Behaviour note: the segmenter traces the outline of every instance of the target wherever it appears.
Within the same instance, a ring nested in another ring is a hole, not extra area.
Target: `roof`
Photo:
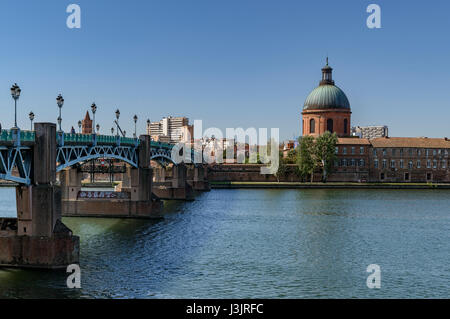
[[[90,120],[90,116],[88,111],[87,110],[85,117],[86,118],[83,120],[87,121],[85,120]]]
[[[450,141],[446,138],[438,138],[416,137],[384,137],[380,138],[376,138],[371,140],[370,141],[373,147],[378,148],[386,147],[387,148],[450,148]]]
[[[304,104],[304,110],[327,109],[350,109],[350,104],[347,97],[343,91],[338,87],[334,85],[327,84],[325,85],[321,85],[314,89],[309,95],[306,100]]]
[[[338,145],[369,145],[371,144],[369,140],[365,138],[338,138]]]

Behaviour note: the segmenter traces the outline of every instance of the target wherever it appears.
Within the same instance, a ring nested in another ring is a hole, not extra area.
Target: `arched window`
[[[333,133],[333,121],[332,119],[328,119],[327,122],[327,130],[331,133]]]
[[[316,120],[312,119],[310,121],[310,133],[315,133],[315,121]]]
[[[344,119],[344,134],[347,134],[348,132],[347,128],[348,124],[348,120],[346,119]]]

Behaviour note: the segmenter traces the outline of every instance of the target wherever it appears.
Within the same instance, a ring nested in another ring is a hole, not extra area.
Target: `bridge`
[[[162,203],[159,199],[189,199],[188,189],[193,188],[207,190],[209,186],[205,184],[205,168],[197,163],[189,175],[185,163],[177,164],[172,159],[173,145],[152,141],[148,135],[142,135],[138,138],[132,138],[92,134],[68,134],[56,131],[56,125],[52,123],[34,123],[34,131],[22,131],[16,128],[0,131],[0,179],[17,183],[16,189],[17,219],[0,219],[0,265],[24,267],[55,268],[64,267],[79,260],[79,239],[61,221],[61,216],[91,216],[133,218],[148,218],[161,217]],[[109,192],[110,197],[80,198],[82,173],[77,164],[99,159],[116,159],[128,165],[122,181],[122,188],[120,192]],[[158,176],[170,166],[172,167],[172,181],[161,180],[159,176],[153,183],[152,161],[159,163]],[[185,155],[193,164],[196,153],[192,151]],[[56,179],[59,174],[59,185]]]

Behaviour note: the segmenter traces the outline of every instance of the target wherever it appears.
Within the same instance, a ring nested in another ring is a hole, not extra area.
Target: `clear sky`
[[[301,108],[309,92],[318,85],[327,53],[333,68],[336,84],[346,92],[352,107],[352,125],[389,125],[391,136],[409,136],[450,137],[450,92],[449,85],[450,61],[450,1],[350,0],[341,1],[231,0],[154,1],[144,0],[66,0],[27,1],[1,1],[0,8],[0,85],[1,125],[8,128],[13,125],[14,109],[9,89],[16,81],[23,91],[18,106],[19,126],[29,129],[28,112],[33,109],[37,121],[57,121],[56,95],[61,92],[66,100],[63,110],[63,129],[68,130],[81,119],[93,101],[98,105],[97,119],[103,133],[109,132],[117,106],[122,111],[121,123],[128,132],[132,132],[132,115],[139,115],[138,130],[143,134],[146,119],[159,120],[164,116],[188,116],[190,120],[203,119],[203,128],[210,127],[279,127],[282,140],[300,135]],[[366,8],[371,2],[381,6],[382,29],[368,29]],[[81,6],[81,29],[68,29],[66,8],[71,2]]]

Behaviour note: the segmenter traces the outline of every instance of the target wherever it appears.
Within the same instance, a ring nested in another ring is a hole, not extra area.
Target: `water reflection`
[[[165,218],[161,220],[108,219],[100,218],[64,218],[64,222],[81,238],[82,290],[70,290],[65,287],[66,272],[0,269],[0,297],[141,298],[249,298],[374,297],[381,298],[404,297],[448,297],[450,237],[449,191],[320,190],[215,190],[199,195],[194,202],[169,201],[165,203]],[[366,287],[366,266],[377,262],[382,268],[382,290],[371,290]],[[0,189],[0,201],[7,212],[15,212],[14,190]]]

